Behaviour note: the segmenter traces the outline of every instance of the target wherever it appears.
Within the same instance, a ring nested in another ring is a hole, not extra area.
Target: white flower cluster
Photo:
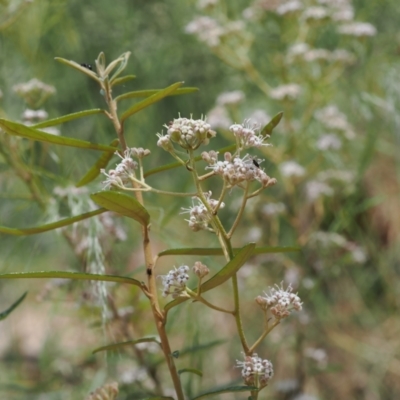
[[[225,92],[221,93],[217,98],[217,104],[222,106],[227,105],[235,105],[241,102],[245,99],[245,94],[240,90],[235,90],[237,91]]]
[[[37,110],[25,109],[22,115],[23,120],[25,121],[29,121],[36,120],[40,121],[44,120],[48,118],[48,113],[44,110],[41,109]]]
[[[338,27],[338,31],[340,34],[358,37],[376,36],[377,30],[373,25],[369,23],[357,22],[351,22],[346,24],[345,24]]]
[[[264,292],[265,296],[257,296],[256,301],[264,311],[270,310],[275,319],[279,320],[289,316],[292,310],[300,311],[302,308],[302,302],[297,294],[292,293],[292,287],[290,283],[286,290],[283,289],[283,284],[280,286],[276,285],[275,284],[276,288],[270,288],[270,295]]]
[[[263,142],[270,137],[269,135],[263,136],[261,134],[257,134],[261,126],[255,123],[251,123],[250,120],[245,120],[243,124],[237,124],[231,125],[229,129],[234,135],[238,140],[240,149],[245,149],[253,147],[259,148],[263,146],[270,146],[272,145]]]
[[[192,207],[188,208],[182,208],[183,213],[189,213],[189,220],[185,220],[189,223],[189,228],[196,232],[200,230],[204,230],[208,228],[209,223],[212,217],[206,206],[202,203],[201,199],[195,197],[192,201]],[[215,210],[218,204],[218,201],[214,199],[211,199],[211,192],[207,192],[209,193],[205,193],[206,198],[209,205],[212,210]],[[219,208],[224,208],[225,205],[222,201],[219,205]],[[197,201],[197,204],[194,202]]]
[[[170,293],[173,298],[177,298],[185,290],[187,281],[189,280],[189,274],[188,276],[189,266],[184,265],[176,269],[170,270],[167,275],[160,276],[163,282],[163,289],[162,293],[163,297],[167,297]]]
[[[274,373],[272,363],[268,360],[259,358],[256,352],[251,356],[245,356],[245,361],[241,361],[237,360],[237,367],[242,368],[242,372],[241,373],[244,380],[247,385],[256,385],[260,389],[266,386],[271,378],[272,378]]]
[[[354,139],[354,133],[352,128],[347,119],[347,116],[338,109],[336,105],[328,105],[327,107],[317,110],[314,115],[316,119],[320,122],[327,128],[338,131],[343,131],[347,139]]]
[[[201,16],[196,18],[187,25],[184,31],[189,34],[193,34],[197,36],[199,40],[205,43],[211,47],[216,47],[220,44],[221,40],[221,36],[224,34],[224,30],[215,19],[205,16]]]
[[[259,167],[259,163],[262,160],[256,160],[249,155],[248,154],[242,158],[238,157],[233,157],[231,153],[228,152],[224,154],[225,161],[216,161],[215,157],[210,157],[209,153],[203,152],[202,156],[204,160],[211,164],[205,168],[213,170],[216,175],[220,175],[228,184],[231,187],[242,184],[244,182],[248,182],[256,180],[260,182],[263,187],[273,186],[277,182],[275,178],[271,178]]]
[[[269,95],[272,99],[279,100],[288,100],[292,101],[297,99],[300,95],[302,90],[300,85],[296,84],[285,84],[272,89],[269,94]]]
[[[202,144],[208,144],[210,138],[215,137],[216,132],[212,130],[210,124],[202,119],[197,120],[185,118],[179,118],[173,120],[170,124],[165,126],[168,130],[165,136],[158,134],[159,139],[157,143],[158,146],[163,148],[168,151],[170,151],[172,147],[172,142],[179,144],[182,148],[195,150]]]
[[[35,78],[34,78],[29,81],[25,83],[21,83],[13,86],[13,90],[18,94],[22,96],[22,97],[27,94],[31,94],[38,92],[43,92],[49,94],[54,94],[56,90],[54,86],[48,85]]]
[[[138,164],[132,158],[136,149],[134,148],[129,148],[124,151],[124,155],[123,157],[117,152],[114,153],[119,156],[122,161],[118,164],[117,164],[115,169],[109,170],[107,174],[104,169],[101,169],[101,173],[102,173],[108,178],[103,182],[105,191],[113,186],[118,186],[122,187],[130,181],[130,177],[134,174],[134,170],[138,168]]]

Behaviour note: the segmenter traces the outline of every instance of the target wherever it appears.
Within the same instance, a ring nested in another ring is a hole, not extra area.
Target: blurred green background
[[[274,145],[255,152],[269,175],[278,179],[277,185],[249,204],[234,245],[255,241],[261,246],[301,244],[302,252],[253,258],[240,272],[245,328],[252,341],[261,333],[262,315],[252,300],[275,283],[291,283],[304,302],[304,312],[280,323],[258,350],[259,355],[274,362],[275,377],[260,399],[395,399],[400,397],[399,241],[400,223],[399,201],[400,61],[400,4],[397,0],[343,1],[152,1],[88,1],[64,0],[23,2],[2,0],[0,4],[0,117],[20,121],[26,105],[12,87],[35,78],[55,87],[56,92],[43,106],[50,118],[105,105],[94,81],[54,60],[56,56],[91,65],[102,50],[109,62],[128,50],[132,52],[126,72],[138,78],[115,89],[115,95],[133,90],[162,88],[180,80],[200,91],[192,95],[171,97],[132,116],[125,129],[129,146],[150,148],[153,156],[146,160],[146,169],[173,161],[156,146],[156,135],[172,118],[206,115],[218,133],[211,150],[231,143],[225,120],[239,123],[252,116],[262,123],[282,110],[285,117],[268,142]],[[107,287],[121,316],[102,325],[102,308],[89,284],[60,281],[0,281],[0,312],[29,289],[27,300],[0,325],[0,399],[83,399],[90,391],[113,379],[121,384],[119,399],[139,399],[153,391],[157,381],[170,389],[171,385],[159,355],[151,348],[91,356],[91,351],[102,344],[155,334],[145,301],[134,288]],[[20,149],[24,162],[43,179],[43,188],[51,197],[56,186],[68,191],[41,210],[4,156],[0,157],[0,225],[20,228],[38,225],[57,215],[67,217],[82,208],[71,188],[91,166],[99,154],[64,148],[45,148],[24,143]],[[188,394],[231,382],[240,383],[240,370],[233,367],[236,359],[242,359],[233,321],[193,304],[184,304],[168,321],[174,349],[188,352],[178,359],[178,368],[202,368],[205,377],[181,375]],[[40,270],[82,270],[82,257],[75,255],[62,235],[47,233],[28,237],[0,236],[1,272]],[[148,201],[156,252],[168,247],[217,246],[215,238],[203,232],[191,233],[179,212],[189,201],[150,195]],[[120,219],[116,222],[125,232],[127,240],[108,239],[106,230],[101,237],[107,272],[144,278],[138,228]],[[115,136],[111,122],[102,117],[93,116],[62,125],[62,135],[108,144]],[[340,34],[340,27],[349,21],[319,16],[315,6],[333,12],[342,6],[355,12],[350,19],[372,24],[377,34]],[[165,190],[193,191],[187,176],[183,171],[151,177],[150,183]],[[232,191],[221,217],[226,224],[232,223],[238,192]],[[194,258],[163,259],[159,266],[161,274],[182,263],[194,264]],[[271,88],[296,83],[301,92],[284,96]],[[229,286],[211,295],[212,300],[229,304]],[[188,24],[200,15],[220,22],[217,27],[204,20],[190,30]],[[214,271],[221,267],[222,257],[203,260]],[[86,224],[77,237],[83,241],[86,233],[101,228]],[[347,60],[332,60],[337,49],[347,50]],[[89,186],[90,193],[101,189],[101,178]],[[223,98],[217,96],[234,90],[239,99]],[[289,12],[282,7],[290,3],[298,5]],[[330,53],[311,53],[311,49],[324,49]],[[208,187],[218,193],[217,180]],[[307,52],[296,47],[306,42]]]

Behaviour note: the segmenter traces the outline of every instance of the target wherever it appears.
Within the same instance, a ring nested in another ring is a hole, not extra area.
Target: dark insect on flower
[[[252,161],[254,165],[258,168],[260,168],[260,166],[258,162],[254,157],[252,160]]]
[[[91,64],[83,63],[79,64],[83,67],[84,67],[92,71],[93,69]]]

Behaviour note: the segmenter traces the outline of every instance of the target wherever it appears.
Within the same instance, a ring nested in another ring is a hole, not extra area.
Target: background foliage
[[[399,132],[400,65],[399,2],[392,0],[353,1],[356,17],[377,27],[377,36],[344,44],[357,55],[357,62],[350,66],[329,86],[319,86],[324,76],[310,85],[306,70],[296,65],[292,71],[297,83],[307,85],[307,96],[294,107],[268,98],[242,72],[228,66],[193,36],[185,33],[185,27],[198,12],[193,1],[118,1],[117,5],[109,1],[45,0],[31,3],[14,22],[0,31],[0,61],[1,116],[19,121],[25,106],[12,87],[35,77],[54,86],[58,92],[44,105],[50,118],[104,105],[94,82],[53,60],[57,56],[91,64],[101,50],[109,61],[126,51],[133,52],[127,70],[138,78],[120,89],[124,91],[165,87],[180,80],[201,90],[195,94],[170,98],[136,115],[127,125],[128,144],[150,148],[155,156],[148,160],[149,169],[170,160],[155,147],[155,134],[180,112],[182,116],[207,114],[215,105],[219,93],[241,89],[247,99],[229,112],[238,123],[259,108],[271,116],[284,109],[286,120],[269,141],[275,145],[262,155],[269,175],[278,177],[278,184],[268,196],[253,203],[242,226],[243,237],[265,245],[294,245],[298,240],[305,250],[299,255],[255,258],[242,270],[244,313],[254,327],[254,339],[258,333],[253,298],[275,282],[293,282],[304,302],[305,313],[296,320],[284,322],[265,342],[262,353],[274,362],[276,375],[265,398],[293,399],[305,394],[320,399],[394,399],[400,395],[399,298],[399,170],[398,156]],[[7,399],[58,399],[83,398],[88,392],[112,378],[121,384],[121,399],[149,389],[138,360],[143,356],[148,364],[160,362],[156,353],[121,352],[92,356],[91,350],[121,335],[122,325],[101,329],[101,308],[92,301],[91,288],[84,284],[57,282],[5,282],[0,282],[1,312],[29,288],[28,298],[6,321],[0,321],[0,390]],[[188,303],[169,320],[176,349],[195,348],[208,343],[208,351],[189,352],[181,360],[206,371],[200,387],[209,387],[239,378],[239,371],[232,369],[232,361],[240,357],[235,342],[230,343],[231,322],[203,313]],[[61,237],[48,233],[24,238],[0,235],[1,267],[2,272],[54,269],[81,270],[80,264]],[[287,113],[301,114],[308,105],[324,96],[334,100],[353,128],[356,137],[334,153],[317,149],[315,144],[322,128],[312,121],[298,132]],[[44,222],[46,218],[4,160],[0,159],[0,225],[27,228]],[[255,38],[250,57],[274,88],[286,78],[279,75],[281,59],[290,42],[276,18],[271,17],[247,27]],[[187,234],[188,228],[177,216],[182,200],[153,196],[153,236],[158,235],[159,249],[186,241],[197,246],[212,246],[214,240],[203,234]],[[327,166],[355,174],[351,187],[333,186],[335,193],[308,204],[302,180],[291,180],[278,168],[281,163],[293,160],[307,169],[307,176],[315,176]],[[59,178],[45,182],[49,190],[77,183],[97,157],[73,149],[49,148],[53,161],[43,166]],[[108,272],[127,272],[137,278],[143,273],[142,260],[135,253],[139,238],[128,224],[125,228],[129,240],[115,243]],[[62,126],[62,135],[109,144],[114,137],[110,122],[94,116]],[[149,321],[143,320],[144,306],[135,290],[120,287],[109,289],[135,323],[131,337],[153,334]],[[314,39],[317,47],[336,48],[338,36],[328,30]],[[164,174],[161,186],[183,190],[189,183],[173,174]],[[239,18],[248,1],[236,1],[227,8],[230,20]],[[269,218],[263,205],[282,202],[288,211]],[[0,2],[3,19],[19,2]],[[194,393],[200,386],[199,380],[187,378],[187,392]],[[292,32],[297,20],[286,19],[285,32]],[[294,219],[312,230],[295,229]],[[220,145],[228,144],[221,128]],[[185,257],[174,260],[175,264],[190,262]],[[290,147],[287,131],[291,131],[294,145]],[[93,192],[100,189],[100,179],[91,188]],[[162,262],[162,271],[171,265],[167,260]]]

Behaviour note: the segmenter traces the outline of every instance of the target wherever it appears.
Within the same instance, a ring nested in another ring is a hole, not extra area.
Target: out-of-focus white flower
[[[200,41],[205,42],[208,46],[212,47],[216,47],[221,43],[221,38],[225,32],[223,28],[215,19],[205,16],[197,17],[186,26],[185,31],[187,33],[196,35]]]
[[[198,8],[201,9],[205,9],[214,7],[218,2],[218,0],[198,0],[197,5]]]
[[[369,23],[359,22],[352,22],[350,23],[344,24],[338,27],[338,31],[340,34],[358,37],[362,37],[375,36],[377,32],[377,29],[373,25]]]
[[[303,6],[302,2],[298,0],[289,0],[276,8],[276,12],[277,14],[282,16],[291,13],[301,10]]]
[[[227,111],[224,107],[220,106],[216,106],[208,112],[207,116],[207,120],[211,126],[215,128],[216,129],[220,128],[221,129],[229,129],[229,128],[232,124],[232,120],[231,120]]]
[[[344,49],[335,49],[331,54],[331,60],[335,62],[338,62],[346,64],[351,64],[355,63],[356,59],[355,55],[352,53]]]
[[[297,84],[285,84],[287,85],[282,85],[272,89],[269,94],[269,95],[272,99],[281,100],[296,100],[299,96],[301,92],[301,86]]]
[[[45,110],[39,109],[41,110],[37,110],[25,109],[22,115],[23,120],[44,120],[48,118],[48,114]]]
[[[351,126],[348,122],[346,115],[339,110],[336,105],[330,105],[326,107],[318,110],[314,114],[316,119],[322,123],[325,127],[333,130],[337,130],[342,131],[346,133],[352,132]]]
[[[316,146],[318,149],[323,151],[328,150],[338,150],[341,148],[342,144],[341,139],[335,134],[325,134],[319,138],[316,144]]]
[[[305,187],[307,200],[310,202],[313,202],[322,196],[332,196],[334,193],[334,189],[327,184],[323,182],[313,180],[308,182],[307,181],[306,187]]]
[[[54,127],[48,127],[44,128],[41,128],[40,130],[47,133],[57,136],[61,135],[60,134],[60,130],[58,128]]]
[[[263,215],[268,217],[271,216],[282,214],[286,211],[286,205],[280,202],[278,203],[270,203],[266,204],[262,207],[261,211]]]
[[[304,354],[305,356],[310,358],[315,361],[320,369],[322,369],[326,368],[328,359],[327,354],[327,353],[324,349],[318,348],[312,348],[310,347],[305,349]]]
[[[248,119],[249,120],[253,121],[260,126],[263,127],[270,122],[271,118],[264,110],[258,109],[252,113]]]
[[[329,14],[328,15],[328,11],[325,7],[315,6],[314,7],[310,7],[305,9],[302,15],[302,18],[306,20],[321,20],[327,18]]]
[[[289,161],[282,163],[278,166],[280,170],[282,175],[289,178],[294,177],[300,177],[304,176],[306,171],[305,170],[301,165],[294,161]]]
[[[245,95],[242,91],[238,90],[234,91],[228,92],[225,92],[220,94],[217,98],[217,104],[221,105],[222,106],[227,105],[238,104],[244,100],[245,99]]]
[[[305,52],[302,56],[305,61],[310,62],[319,61],[324,60],[322,61],[327,61],[331,59],[331,52],[325,49],[324,49],[318,48],[320,49],[311,49]]]

